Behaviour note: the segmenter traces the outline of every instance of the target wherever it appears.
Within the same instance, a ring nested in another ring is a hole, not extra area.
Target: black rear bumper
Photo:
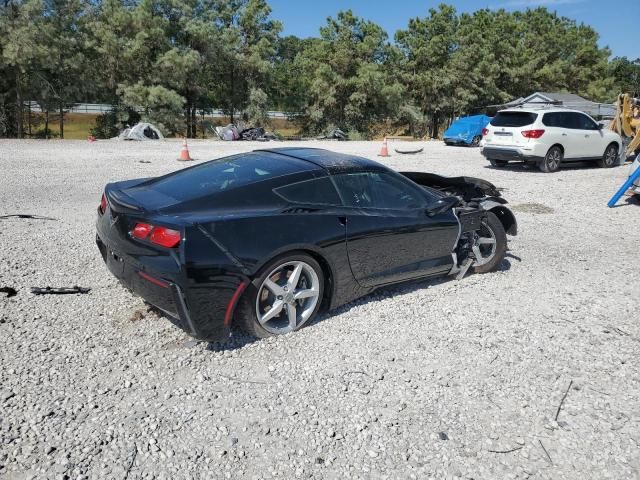
[[[481,152],[484,157],[488,159],[503,161],[513,161],[536,162],[544,157],[534,156],[530,156],[522,154],[519,150],[514,149],[502,148],[498,148],[484,147]]]
[[[209,283],[201,285],[195,284],[177,268],[163,271],[157,269],[157,265],[151,266],[136,258],[113,249],[101,236],[99,229],[95,240],[105,263],[110,271],[120,282],[123,286],[149,303],[166,313],[170,317],[170,321],[190,335],[198,339],[208,341],[222,341],[228,338],[231,326],[225,323],[225,316],[231,300],[241,281],[235,278],[230,279],[226,277],[215,279],[213,286]]]

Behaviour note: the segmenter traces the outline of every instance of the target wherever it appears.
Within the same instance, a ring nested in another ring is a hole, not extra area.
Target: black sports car
[[[108,268],[125,286],[168,314],[177,325],[196,338],[210,341],[227,339],[232,322],[259,338],[297,330],[312,319],[321,307],[331,309],[365,295],[380,286],[432,276],[456,275],[460,278],[470,269],[479,273],[497,270],[506,253],[506,233],[516,235],[517,222],[496,188],[486,181],[467,177],[448,178],[420,172],[398,173],[369,159],[313,148],[280,148],[244,153],[203,163],[161,177],[108,183],[98,208],[97,245]]]

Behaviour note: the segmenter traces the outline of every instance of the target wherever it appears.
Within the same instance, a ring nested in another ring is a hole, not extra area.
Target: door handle
[[[589,134],[585,134],[585,138],[588,138],[590,135]]]
[[[562,136],[567,136],[567,134],[566,133],[562,133]]]
[[[347,217],[345,216],[339,216],[338,219],[339,224],[343,226],[346,226],[347,222]]]

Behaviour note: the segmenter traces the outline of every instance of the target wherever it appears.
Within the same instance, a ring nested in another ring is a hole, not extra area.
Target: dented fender
[[[517,236],[517,222],[515,217],[511,210],[504,205],[508,202],[500,197],[487,197],[479,201],[479,205],[483,210],[492,212],[496,215],[503,225],[507,234],[514,236]]]

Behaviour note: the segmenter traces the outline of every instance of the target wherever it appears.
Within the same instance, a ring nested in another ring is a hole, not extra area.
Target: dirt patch
[[[547,214],[554,213],[554,209],[542,204],[538,203],[521,203],[523,204],[512,205],[510,209],[516,212],[538,214]]]

